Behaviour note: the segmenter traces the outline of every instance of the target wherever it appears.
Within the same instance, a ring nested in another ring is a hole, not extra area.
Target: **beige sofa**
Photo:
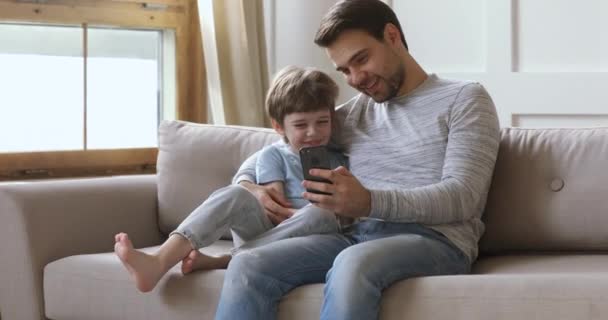
[[[130,282],[126,272],[112,253],[114,233],[128,231],[137,247],[154,248],[199,203],[213,190],[228,183],[241,162],[257,149],[277,139],[275,133],[265,129],[200,125],[166,121],[160,127],[160,148],[157,176],[132,176],[35,182],[4,183],[0,187],[0,307],[3,320],[50,319],[213,319],[225,271],[198,272],[187,276],[181,276],[178,267],[174,268],[150,294],[140,294]],[[384,292],[381,308],[381,319],[505,319],[578,319],[608,319],[608,163],[608,128],[548,130],[503,129],[501,146],[485,216],[487,230],[481,242],[481,256],[470,275],[423,277],[398,282]],[[279,319],[317,319],[322,298],[322,283],[299,288],[288,294],[280,304]],[[231,246],[230,241],[220,241],[204,251],[211,253],[226,252]]]

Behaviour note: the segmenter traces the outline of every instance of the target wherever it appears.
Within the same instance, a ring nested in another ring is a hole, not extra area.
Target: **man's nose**
[[[352,86],[356,87],[360,86],[363,82],[365,78],[365,73],[361,71],[354,69],[353,68],[350,72],[348,84]]]

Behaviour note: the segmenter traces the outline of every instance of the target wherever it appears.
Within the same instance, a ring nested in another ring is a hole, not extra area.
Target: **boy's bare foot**
[[[197,250],[192,250],[182,261],[182,273],[185,275],[194,271],[199,270],[223,269],[227,268],[228,263],[231,259],[231,255],[227,255],[216,257],[212,256],[208,256],[202,253]]]
[[[114,251],[135,281],[137,289],[143,292],[148,292],[154,289],[154,288],[164,273],[160,262],[156,257],[134,249],[134,248],[126,233],[120,233],[115,236],[115,244]]]

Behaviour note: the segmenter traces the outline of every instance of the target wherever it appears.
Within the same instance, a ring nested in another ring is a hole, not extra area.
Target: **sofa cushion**
[[[144,319],[213,319],[223,282],[223,270],[216,270],[208,272],[196,272],[184,277],[180,272],[181,264],[177,265],[166,274],[152,292],[145,294],[138,292],[127,271],[113,252],[97,254],[77,255],[61,259],[48,264],[44,270],[44,296],[46,317],[50,319],[127,319],[131,320]],[[228,252],[232,245],[230,241],[221,240],[200,251],[213,255]],[[149,253],[158,249],[158,246],[141,249]]]
[[[501,142],[493,178],[483,219],[486,224],[486,231],[480,243],[480,252],[487,253],[515,250],[608,250],[608,233],[605,228],[608,224],[608,171],[606,167],[608,156],[608,128],[578,129],[529,129],[507,128],[501,130]]]
[[[103,253],[72,256],[58,260],[47,265],[44,271],[44,295],[46,316],[50,319],[127,319],[131,320],[164,319],[180,320],[199,319],[213,319],[223,283],[225,270],[216,270],[192,273],[187,276],[182,276],[179,264],[172,268],[152,292],[144,294],[138,292],[129,278],[128,273],[113,253]],[[280,306],[278,320],[304,320],[318,318],[322,298],[323,284],[314,284],[298,288],[284,298]],[[221,240],[200,250],[206,254],[215,255],[228,253],[232,245],[230,241]],[[157,246],[141,249],[149,253],[159,248]]]
[[[231,183],[231,179],[246,158],[264,146],[280,139],[279,135],[270,129],[233,126],[222,126],[198,124],[180,121],[163,121],[159,128],[159,151],[157,165],[158,187],[159,225],[162,231],[167,234],[175,229],[179,223],[214,191]]]
[[[490,319],[506,320],[519,319],[586,319],[591,320],[608,319],[608,273],[604,272],[608,261],[607,255],[539,255],[481,258],[473,269],[474,275],[422,277],[398,282],[384,291],[380,311],[382,320],[426,319],[443,320]],[[139,293],[129,279],[127,272],[113,253],[105,253],[67,257],[48,264],[44,271],[44,295],[46,316],[51,319],[176,319],[213,319],[224,278],[224,270],[197,272],[183,277],[177,264],[152,292],[145,294]],[[318,318],[323,298],[323,284],[301,286],[287,294],[280,303],[278,319],[301,320]],[[212,254],[228,251],[231,242],[221,241],[201,251]]]
[[[498,275],[523,275],[564,274],[578,274],[591,276],[598,273],[608,276],[606,269],[608,262],[608,255],[604,254],[570,253],[557,253],[545,252],[539,253],[515,254],[485,257],[478,259],[472,269],[472,274]]]
[[[523,319],[553,320],[558,319],[582,319],[591,320],[608,319],[608,275],[605,271],[608,257],[597,255],[570,255],[557,256],[539,255],[506,256],[498,258],[482,258],[475,264],[472,275],[424,277],[398,282],[383,292],[381,316],[390,315],[387,319],[432,319],[436,320],[449,319],[491,319],[500,320]]]

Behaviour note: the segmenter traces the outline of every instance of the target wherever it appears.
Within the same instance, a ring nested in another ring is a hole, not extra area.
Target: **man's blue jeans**
[[[341,233],[314,235],[278,241],[240,253],[233,257],[226,273],[216,319],[256,319],[265,320],[276,319],[279,301],[289,291],[300,285],[325,282],[324,297],[320,318],[330,320],[378,319],[382,291],[398,280],[421,276],[468,273],[470,269],[468,258],[443,235],[419,224],[407,223],[392,223],[369,219],[362,221]]]

